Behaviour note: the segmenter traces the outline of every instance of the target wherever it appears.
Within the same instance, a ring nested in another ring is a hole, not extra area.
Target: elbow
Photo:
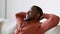
[[[25,18],[26,14],[25,12],[19,12],[18,14],[17,12],[15,16],[17,17],[21,17]]]
[[[20,13],[16,13],[15,16],[18,16],[22,15],[22,12],[18,12]]]
[[[18,12],[20,13],[16,13],[15,16],[18,17],[22,16],[23,14],[23,12]]]
[[[54,20],[55,18],[55,21],[59,22],[59,17],[57,16],[55,16]]]
[[[19,13],[15,14],[16,17],[20,15],[17,14]]]
[[[52,20],[53,22],[53,24],[54,22],[56,26],[59,22],[59,17],[55,15],[54,15]]]

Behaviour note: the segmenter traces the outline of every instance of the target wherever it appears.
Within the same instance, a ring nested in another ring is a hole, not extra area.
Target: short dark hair
[[[40,14],[40,17],[37,19],[40,20],[40,18],[43,14],[43,12],[41,8],[37,6],[33,5],[32,7],[35,7]]]
[[[35,7],[37,10],[41,15],[42,17],[43,12],[41,8],[37,6],[33,5],[32,7]]]

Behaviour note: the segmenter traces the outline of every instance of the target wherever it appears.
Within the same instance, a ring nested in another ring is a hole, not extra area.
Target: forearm
[[[47,21],[42,24],[41,27],[42,27],[44,32],[48,31],[50,29],[55,26],[59,23],[59,17],[54,15],[46,15],[45,18],[47,18]]]
[[[17,25],[21,25],[23,22],[26,15],[26,13],[24,12],[19,12],[21,13],[17,13],[16,16],[15,14],[16,18]]]
[[[17,25],[16,23],[16,28],[14,32],[12,33],[14,34],[18,34],[20,31],[20,25]]]
[[[17,28],[13,33],[13,34],[17,34],[18,30],[17,32]]]
[[[17,29],[13,32],[13,34],[17,34],[21,31]]]

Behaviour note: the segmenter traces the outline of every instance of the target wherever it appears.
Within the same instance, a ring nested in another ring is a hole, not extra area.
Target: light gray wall
[[[15,13],[18,12],[24,11],[28,11],[32,5],[36,5],[41,7],[42,8],[44,13],[50,13],[60,16],[60,0],[7,0],[7,18],[12,20],[16,19],[13,17],[15,17]]]
[[[28,11],[29,9],[32,5],[36,5],[40,6],[43,10],[44,13],[50,13],[60,16],[60,0],[7,0],[7,8],[6,6],[7,10],[5,10],[5,0],[0,0],[0,17],[5,17],[5,13],[8,12],[7,13],[6,16],[7,14],[6,18],[12,20],[16,19],[15,18],[15,13],[23,11]],[[52,31],[48,32],[51,33],[55,33]],[[6,11],[6,12],[5,12],[5,11]]]
[[[5,18],[5,0],[0,0],[0,18]]]
[[[14,13],[22,11],[26,11],[30,9],[29,8],[33,5],[37,5],[40,6],[43,10],[43,12],[48,13],[56,14],[56,15],[60,16],[60,1],[59,3],[60,0],[26,0],[28,1],[24,0],[7,0],[7,18],[12,19],[15,17],[11,17],[15,14]]]
[[[23,11],[28,11],[32,5],[36,5],[41,7],[42,8],[44,13],[50,13],[60,16],[60,0],[7,0],[7,19],[14,20],[15,18],[15,13]],[[55,29],[50,31],[49,31],[45,34],[52,33],[52,34],[56,33],[56,30]],[[53,31],[54,31],[54,32],[53,33]],[[58,33],[57,32],[57,34],[58,34]]]

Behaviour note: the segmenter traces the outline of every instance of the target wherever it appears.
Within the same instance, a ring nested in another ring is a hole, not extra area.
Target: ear
[[[40,17],[42,18],[46,15],[44,14]]]
[[[41,21],[44,17],[44,13],[40,18]]]

